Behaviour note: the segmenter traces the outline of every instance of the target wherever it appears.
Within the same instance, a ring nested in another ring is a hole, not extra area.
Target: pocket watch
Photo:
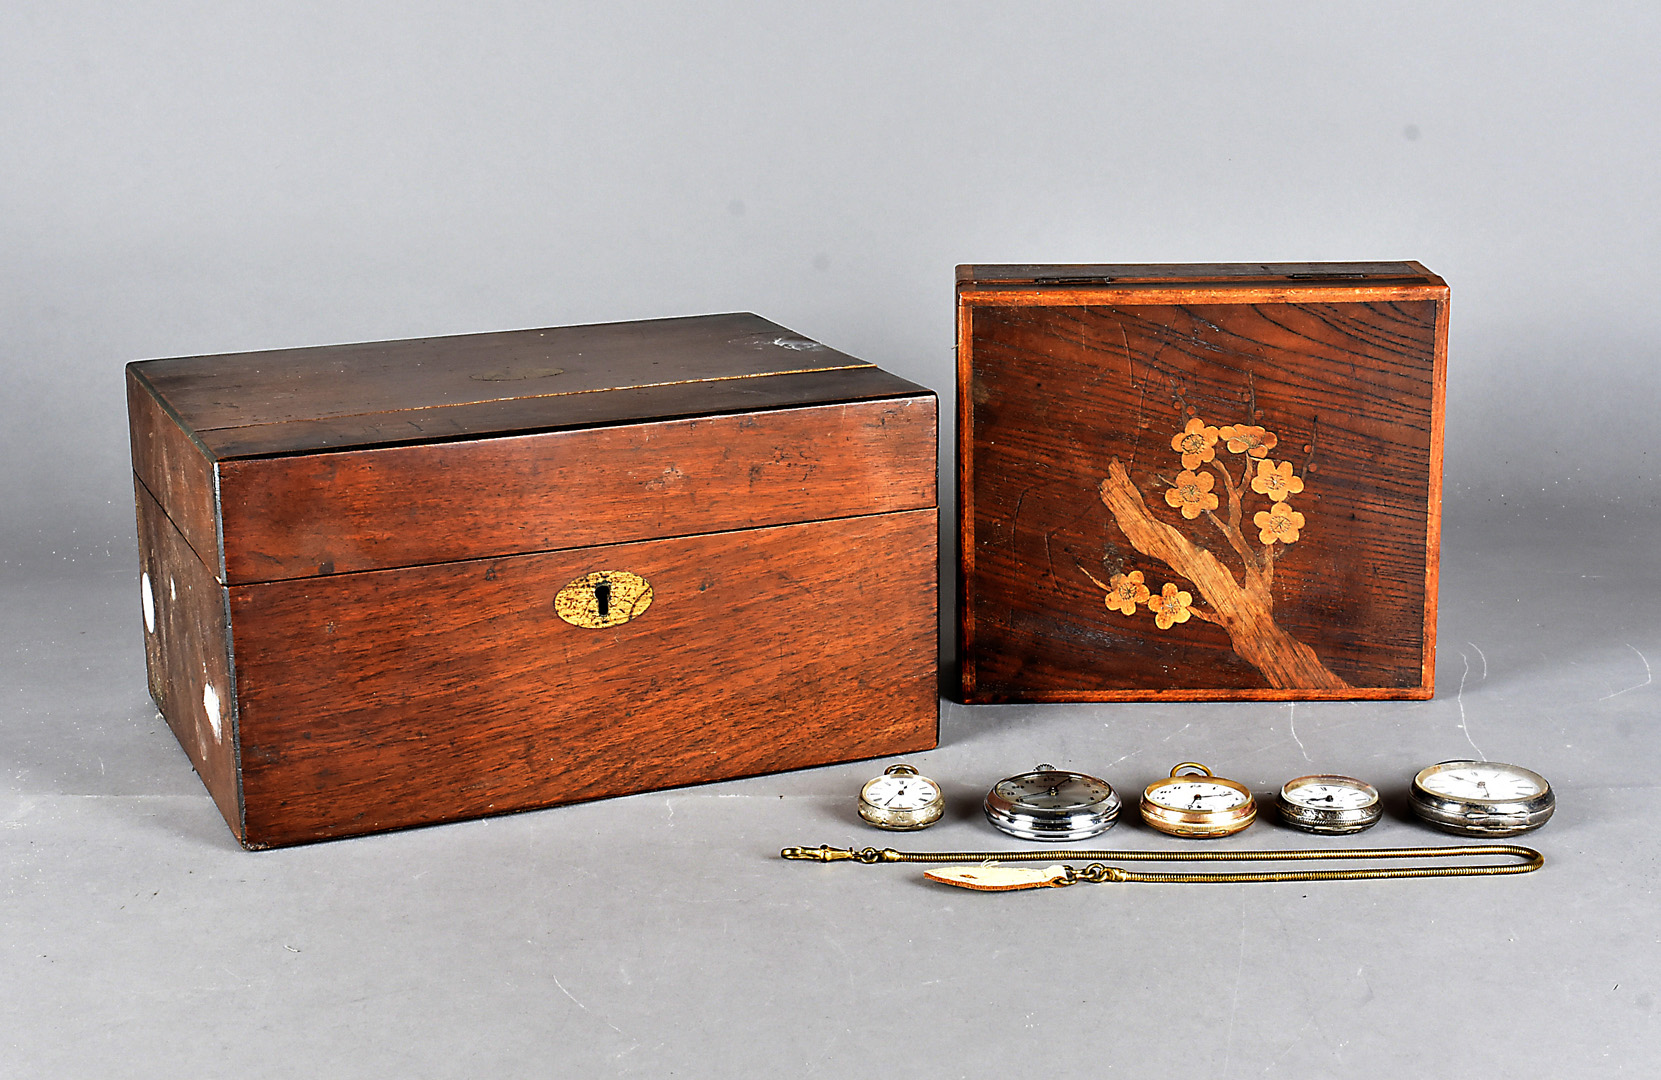
[[[1140,811],[1145,821],[1155,829],[1179,837],[1213,838],[1231,835],[1249,826],[1256,819],[1257,807],[1251,792],[1241,784],[1214,776],[1207,766],[1194,762],[1183,762],[1174,767],[1168,778],[1149,784],[1141,797]],[[1185,770],[1197,771],[1198,776],[1182,775]]]
[[[1555,796],[1548,782],[1540,774],[1512,765],[1495,762],[1455,760],[1442,762],[1419,771],[1411,783],[1410,800],[1413,811],[1419,818],[1448,831],[1473,836],[1508,836],[1532,830],[1547,822],[1555,810]]]
[[[1096,777],[1040,764],[1033,771],[1005,778],[992,787],[984,802],[984,811],[989,821],[1000,830],[1018,838],[1037,841],[1068,841],[1086,838],[1102,833],[1114,825],[1121,806],[1121,800],[1108,783]]]
[[[1307,832],[1323,834],[1348,834],[1362,831],[1377,823],[1383,814],[1379,793],[1370,785],[1360,780],[1342,775],[1321,774],[1295,778],[1284,784],[1279,794],[1278,806],[1281,817],[1289,825]]]
[[[918,830],[933,824],[941,818],[945,806],[942,790],[936,782],[922,775],[911,765],[897,764],[887,768],[882,775],[867,782],[858,795],[858,811],[861,818],[876,827],[891,830]]]

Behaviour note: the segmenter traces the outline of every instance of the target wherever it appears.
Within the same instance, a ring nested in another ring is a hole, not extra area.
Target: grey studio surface
[[[1649,1076],[1661,1051],[1657,820],[1661,641],[1656,395],[1661,288],[1661,13],[1642,4],[1179,4],[231,5],[15,3],[0,11],[0,1077],[939,1076]],[[943,706],[940,749],[904,758],[945,787],[946,819],[924,833],[886,835],[859,822],[854,796],[891,758],[259,853],[239,849],[146,691],[121,365],[136,359],[749,309],[942,393],[942,625],[952,654],[952,270],[956,263],[1411,259],[1447,278],[1452,291],[1436,698],[1422,702]],[[1509,878],[1231,885],[1104,885],[985,895],[924,882],[921,867],[785,863],[783,845],[1008,848],[978,809],[992,782],[1044,762],[1106,777],[1131,804],[1100,847],[1178,848],[1134,819],[1135,795],[1179,761],[1200,760],[1269,800],[1287,778],[1332,771],[1368,779],[1387,802],[1383,823],[1351,840],[1308,838],[1271,819],[1219,844],[1245,848],[1456,843],[1408,816],[1406,786],[1419,767],[1456,756],[1510,761],[1546,775],[1559,797],[1552,822],[1523,840],[1546,853],[1543,871]]]

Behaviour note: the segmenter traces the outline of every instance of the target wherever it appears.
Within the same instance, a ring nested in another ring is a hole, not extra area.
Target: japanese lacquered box
[[[249,848],[286,844],[928,748],[938,741],[936,407],[934,393],[757,317],[729,315],[140,362],[127,367],[149,689],[238,839]]]
[[[963,266],[958,271],[958,495],[961,544],[959,594],[962,695],[969,702],[1194,699],[1429,698],[1433,692],[1437,569],[1448,292],[1445,282],[1416,262],[1350,264]]]

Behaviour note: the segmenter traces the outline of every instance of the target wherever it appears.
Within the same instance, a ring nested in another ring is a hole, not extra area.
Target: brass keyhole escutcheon
[[[650,583],[638,575],[624,571],[596,571],[570,582],[559,591],[554,600],[555,613],[566,623],[585,628],[600,629],[625,623],[645,612],[653,601],[653,591]]]

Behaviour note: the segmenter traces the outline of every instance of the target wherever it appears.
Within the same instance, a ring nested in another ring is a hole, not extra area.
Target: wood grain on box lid
[[[130,367],[217,460],[588,426],[916,394],[922,388],[752,314],[732,314],[145,361]]]

